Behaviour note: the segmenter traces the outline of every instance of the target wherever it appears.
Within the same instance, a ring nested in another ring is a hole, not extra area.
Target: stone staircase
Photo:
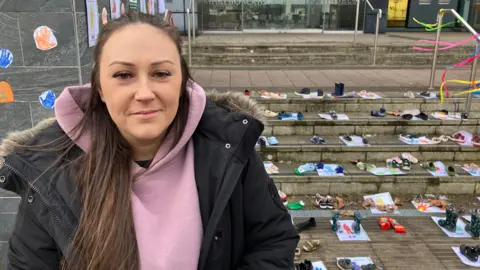
[[[438,120],[431,117],[427,120],[405,120],[400,117],[388,116],[381,118],[369,116],[371,110],[377,111],[382,107],[389,111],[396,110],[419,109],[429,114],[436,110],[445,109],[452,112],[456,106],[462,112],[466,99],[448,99],[443,105],[437,100],[428,100],[421,98],[410,99],[402,97],[404,92],[381,93],[385,97],[376,101],[353,98],[339,99],[306,99],[290,94],[288,100],[280,100],[256,98],[259,104],[265,108],[274,111],[304,112],[305,119],[301,121],[288,121],[269,118],[264,132],[265,136],[275,135],[280,143],[276,146],[256,147],[264,161],[271,161],[280,169],[278,174],[271,175],[278,187],[289,195],[326,194],[355,194],[360,195],[384,192],[406,195],[431,193],[452,194],[473,194],[480,193],[480,177],[473,177],[457,166],[457,177],[435,177],[415,163],[406,175],[396,176],[376,176],[368,172],[357,169],[350,161],[356,159],[374,164],[378,167],[385,167],[385,160],[399,155],[404,152],[411,153],[422,162],[441,160],[446,165],[460,165],[473,162],[480,165],[480,147],[462,146],[450,141],[434,145],[408,145],[398,139],[399,133],[410,133],[429,136],[450,135],[460,130],[464,130],[474,134],[480,134],[480,99],[473,99],[472,110],[468,120]],[[316,163],[320,162],[341,164],[345,169],[345,177],[319,177],[316,172],[307,173],[303,176],[295,175],[293,169],[306,162]],[[338,136],[347,135],[376,135],[368,139],[371,146],[351,147],[345,146]],[[327,113],[331,110],[347,114],[351,120],[323,120],[316,113]],[[315,145],[309,141],[313,135],[321,136],[328,142],[324,145]]]
[[[335,66],[336,67],[363,67],[372,65],[374,46],[368,44],[334,43],[296,44],[283,44],[279,43],[265,44],[198,44],[192,44],[192,64],[196,67],[207,67],[211,66],[220,67],[250,68],[261,67],[313,67],[318,68]],[[394,67],[401,66],[414,67],[431,65],[432,53],[413,51],[412,47],[415,42],[413,40],[410,44],[383,44],[378,47],[376,64],[380,66]],[[473,52],[472,46],[461,46],[445,51],[439,51],[438,65],[450,65],[464,59],[468,58]],[[184,52],[188,51],[185,45]]]

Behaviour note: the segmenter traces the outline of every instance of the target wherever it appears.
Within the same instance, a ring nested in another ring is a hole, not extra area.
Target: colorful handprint
[[[108,14],[107,13],[107,9],[104,7],[102,11],[102,23],[103,25],[107,24],[108,20],[107,18]]]
[[[14,102],[14,98],[13,93],[11,86],[8,82],[4,81],[1,81],[0,84],[0,103],[9,103]]]
[[[51,90],[47,90],[49,91],[44,92],[39,96],[39,100],[40,102],[45,108],[50,109],[54,108],[55,103],[56,99],[55,93]]]
[[[35,30],[33,35],[37,48],[41,50],[49,50],[56,47],[58,43],[56,38],[52,31],[49,27],[45,26],[40,26]]]
[[[5,68],[7,68],[12,64],[13,60],[13,55],[10,51],[6,49],[2,49],[1,51],[0,49],[0,67]]]

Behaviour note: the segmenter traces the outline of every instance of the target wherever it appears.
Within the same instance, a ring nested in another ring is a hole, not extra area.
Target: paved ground
[[[371,241],[352,241],[340,242],[337,237],[331,230],[328,217],[317,218],[317,227],[301,233],[300,248],[304,245],[307,240],[321,240],[322,246],[317,250],[310,253],[302,251],[300,258],[302,260],[306,259],[314,261],[323,260],[328,269],[338,269],[335,264],[336,257],[353,256],[370,256],[377,265],[389,269],[430,269],[434,270],[443,269],[471,269],[459,260],[450,247],[465,244],[478,244],[478,240],[461,238],[449,238],[432,220],[430,216],[415,216],[406,214],[394,217],[407,229],[407,234],[396,234],[393,230],[383,231],[378,226],[378,216],[374,217],[370,216],[362,220],[362,225],[368,234]],[[474,196],[448,196],[451,202],[464,203],[467,209],[471,209],[480,205],[479,201]],[[360,209],[359,202],[347,205],[348,209]],[[407,204],[400,209],[412,209],[413,205]],[[306,219],[295,218],[296,223]],[[433,216],[445,216],[440,213]],[[340,219],[351,219],[346,216]],[[345,198],[348,204],[349,199]]]
[[[299,34],[247,34],[243,33],[239,34],[208,34],[197,36],[195,42],[198,44],[233,44],[237,45],[242,44],[246,45],[261,44],[292,44],[315,43],[336,43],[353,42],[354,35],[353,32],[338,34],[323,34],[319,33]],[[417,33],[391,33],[379,35],[379,45],[396,44],[412,44],[415,40],[426,39],[435,39],[436,32],[421,32]],[[472,36],[470,33],[463,33],[445,32],[441,34],[441,41],[456,42],[460,41]],[[363,34],[359,33],[357,36],[357,43],[364,44],[374,44],[374,34]],[[186,37],[184,42],[188,43],[188,38]]]
[[[306,87],[329,87],[334,88],[334,82],[342,82],[346,84],[346,89],[362,87],[375,88],[378,90],[384,89],[386,90],[413,87],[424,88],[428,87],[430,78],[430,69],[361,69],[319,70],[226,70],[204,69],[195,69],[192,73],[195,80],[202,86],[206,88],[245,88],[258,89],[283,88],[288,89]],[[448,72],[446,79],[469,80],[470,74],[470,69],[461,69]],[[441,82],[441,76],[444,70],[436,70],[435,85],[439,86]]]

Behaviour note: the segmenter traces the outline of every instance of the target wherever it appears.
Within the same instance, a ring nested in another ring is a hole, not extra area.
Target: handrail
[[[477,50],[479,45],[478,42],[480,39],[477,32],[472,28],[470,24],[463,19],[454,9],[440,9],[437,15],[437,25],[442,25],[444,13],[450,13],[459,20],[466,29],[476,37],[477,41],[475,48]],[[439,43],[441,31],[442,27],[438,27],[436,35],[436,40],[434,50],[430,80],[429,89],[434,89],[435,73],[437,61]],[[471,109],[472,97],[472,93],[468,93],[464,114],[464,118],[468,118],[468,115]],[[470,81],[475,81],[477,62],[477,58],[474,58],[471,71],[470,77]]]
[[[375,66],[376,64],[377,49],[378,45],[378,41],[379,27],[380,19],[382,16],[382,11],[381,9],[377,9],[376,21],[375,30],[374,50],[373,55],[373,64],[371,65]],[[362,0],[357,0],[356,20],[355,23],[354,39],[354,43],[356,43],[356,39],[358,28],[359,13],[360,5],[360,1]],[[372,5],[369,1],[370,0],[365,0],[368,5],[372,11],[376,11]]]
[[[192,64],[192,57],[191,42],[192,44],[191,35],[191,25],[192,23],[193,25],[193,42],[195,43],[196,36],[195,31],[195,0],[190,0],[189,7],[188,7],[186,12],[187,16],[187,20],[188,26],[187,24],[188,40],[188,56],[189,66],[193,65]],[[190,12],[191,10],[192,12],[192,18],[193,22],[191,23]]]

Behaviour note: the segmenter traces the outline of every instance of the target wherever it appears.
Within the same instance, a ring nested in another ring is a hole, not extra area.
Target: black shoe
[[[312,262],[308,260],[304,260],[304,264],[307,270],[314,270]]]
[[[411,167],[411,165],[410,161],[406,159],[402,159],[402,170],[410,171]]]
[[[468,259],[473,262],[477,262],[478,260],[478,255],[477,251],[474,247],[465,245],[461,245],[460,248],[460,253],[466,257]]]
[[[306,230],[311,228],[316,227],[316,221],[313,217],[308,220],[294,225],[296,228],[298,233],[299,233]]]

